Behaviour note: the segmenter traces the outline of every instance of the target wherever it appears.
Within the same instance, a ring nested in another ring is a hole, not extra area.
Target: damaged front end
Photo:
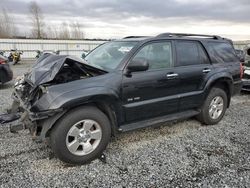
[[[64,93],[67,92],[67,85],[65,89],[63,84],[92,77],[93,77],[107,73],[106,71],[91,66],[82,60],[67,56],[49,54],[45,54],[38,59],[35,64],[29,72],[24,74],[23,76],[17,79],[14,86],[14,90],[12,94],[13,102],[11,106],[7,111],[7,113],[0,115],[0,123],[3,124],[10,125],[10,131],[15,132],[22,129],[29,129],[33,137],[39,140],[44,140],[49,130],[52,126],[63,114],[67,112],[68,109],[51,107],[50,103],[52,103],[60,93],[53,92],[49,93],[50,88],[56,85],[61,85],[61,88],[64,88]]]

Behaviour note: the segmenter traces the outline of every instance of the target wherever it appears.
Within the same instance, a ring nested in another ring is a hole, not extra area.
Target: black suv
[[[230,103],[231,96],[240,91],[241,87],[242,67],[232,45],[232,41],[218,36],[185,34],[164,33],[154,37],[127,37],[123,39],[108,42],[96,48],[86,56],[85,61],[66,56],[46,54],[38,59],[32,70],[17,81],[13,95],[14,103],[9,111],[21,115],[20,125],[29,129],[34,137],[43,140],[50,137],[50,144],[57,157],[66,163],[83,164],[99,157],[109,142],[111,135],[174,120],[196,116],[198,120],[207,125],[216,124],[221,120]],[[16,129],[18,125],[12,125],[11,129]]]

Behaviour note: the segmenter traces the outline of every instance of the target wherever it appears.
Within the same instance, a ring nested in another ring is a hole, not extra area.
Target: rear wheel
[[[211,125],[216,124],[222,119],[225,113],[227,107],[228,99],[226,94],[224,90],[220,88],[215,88],[212,88],[203,105],[201,109],[201,113],[197,116],[197,119],[201,121],[203,123],[207,125]]]
[[[84,164],[98,158],[106,147],[110,139],[111,133],[111,129],[109,121],[106,115],[98,109],[94,107],[82,107],[71,111],[64,117],[58,121],[52,131],[50,136],[52,149],[58,158],[63,161],[67,163],[74,164]]]

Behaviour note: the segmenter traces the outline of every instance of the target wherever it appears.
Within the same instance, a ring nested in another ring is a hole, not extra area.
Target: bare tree
[[[70,25],[71,34],[71,38],[74,39],[83,39],[84,37],[84,33],[82,25],[81,25],[77,22],[73,23]]]
[[[45,25],[45,24],[43,20],[43,14],[41,9],[37,3],[33,1],[34,2],[31,2],[29,6],[29,10],[31,15],[33,29],[32,33],[33,37],[37,38],[41,38],[45,37],[44,29]]]
[[[58,38],[57,37],[57,32],[56,28],[55,28],[50,25],[46,27],[46,34],[47,38],[52,39]]]
[[[66,22],[62,22],[59,26],[55,24],[49,24],[46,28],[46,34],[48,38],[61,39],[83,39],[85,35],[83,29],[82,25],[77,22],[76,22],[69,24]]]
[[[0,16],[0,37],[3,38],[10,38],[16,35],[17,31],[13,21],[9,15],[6,9],[4,8],[3,7],[2,12]]]
[[[0,38],[4,38],[8,37],[8,33],[6,29],[6,24],[4,16],[4,14],[3,12],[0,16],[0,24],[1,22],[0,27]],[[4,12],[4,9],[3,10]]]
[[[63,21],[60,28],[61,28],[59,31],[58,38],[61,39],[69,39],[70,37],[70,32],[68,23],[64,22]]]

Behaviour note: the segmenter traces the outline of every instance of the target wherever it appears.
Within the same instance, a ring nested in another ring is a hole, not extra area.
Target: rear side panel
[[[211,41],[203,42],[204,46],[205,46],[215,69],[219,72],[226,72],[231,76],[233,84],[232,90],[232,94],[234,94],[238,93],[241,89],[241,65],[239,60],[231,43],[225,40],[226,41]]]

